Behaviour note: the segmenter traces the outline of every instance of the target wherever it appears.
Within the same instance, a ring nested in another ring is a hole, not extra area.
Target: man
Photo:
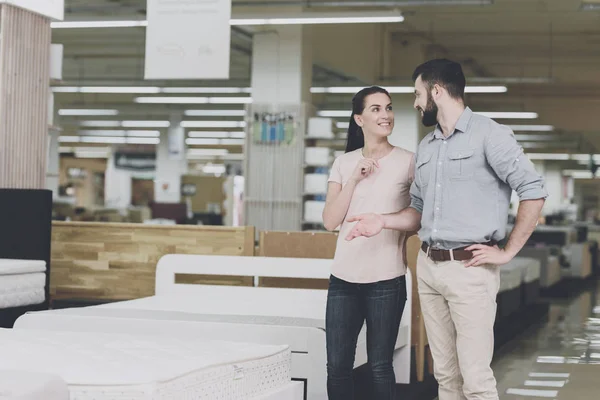
[[[420,142],[416,153],[415,178],[411,188],[411,206],[399,212],[385,215],[367,214],[349,218],[349,222],[358,221],[346,239],[377,235],[383,228],[410,231],[419,229],[419,237],[423,243],[417,262],[418,288],[425,325],[434,361],[434,373],[439,385],[439,400],[498,400],[496,382],[490,366],[494,348],[493,330],[500,277],[498,266],[507,263],[519,252],[534,230],[547,195],[542,178],[538,175],[509,128],[472,112],[464,103],[465,78],[460,64],[444,59],[435,59],[418,66],[412,76],[415,83],[415,109],[421,112],[423,125],[436,128]],[[504,249],[495,244],[505,238],[508,212],[512,190],[518,193],[520,201],[516,224]]]

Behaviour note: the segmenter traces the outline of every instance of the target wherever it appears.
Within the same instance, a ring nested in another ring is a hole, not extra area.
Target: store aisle
[[[597,392],[600,386],[600,282],[596,282],[572,299],[550,299],[549,316],[547,320],[531,328],[528,332],[499,350],[493,364],[501,400],[565,399],[574,400],[594,399],[598,398]]]

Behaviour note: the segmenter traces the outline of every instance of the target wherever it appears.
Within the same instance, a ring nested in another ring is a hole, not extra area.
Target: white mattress
[[[45,261],[37,260],[30,260],[8,259],[0,259],[0,276],[5,275],[21,274],[42,272],[46,272],[46,265]]]
[[[548,258],[548,262],[546,266],[546,279],[542,281],[542,287],[549,287],[561,281],[561,268],[559,258],[555,256],[551,256]]]
[[[522,268],[522,281],[526,283],[530,283],[540,279],[541,271],[541,263],[538,259],[527,257],[516,257],[508,264],[513,264],[517,265]]]
[[[23,371],[7,370],[0,370],[0,399],[13,400],[69,400],[69,392],[67,384],[58,376],[54,374],[49,374]]]
[[[45,299],[45,286],[46,274],[37,272],[39,273],[30,273],[6,275],[0,275],[0,309],[29,305],[38,304],[42,303]]]
[[[208,341],[192,338],[180,339],[163,336],[138,336],[130,335],[20,329],[16,330],[0,329],[0,368],[58,374],[69,386],[71,400],[136,399],[247,399],[261,395],[289,383],[291,378],[290,368],[291,356],[288,346],[270,346],[219,341]]]
[[[500,267],[500,286],[499,293],[517,288],[521,285],[523,277],[523,266],[513,263],[508,263]]]

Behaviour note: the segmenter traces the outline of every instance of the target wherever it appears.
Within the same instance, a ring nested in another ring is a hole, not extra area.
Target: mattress
[[[5,275],[24,274],[42,272],[42,273],[46,271],[46,265],[45,261],[35,260],[6,259],[5,259],[0,258],[0,276]]]
[[[541,263],[538,259],[526,257],[516,257],[510,262],[523,268],[522,273],[523,282],[527,283],[531,283],[540,279],[541,273]]]
[[[561,281],[561,268],[559,258],[555,256],[550,256],[548,259],[546,274],[546,279],[542,283],[542,287],[549,287]]]
[[[43,303],[45,299],[46,267],[45,261],[37,260],[5,259],[0,259],[0,309],[31,305]]]
[[[43,273],[24,273],[26,274],[0,275],[0,309],[44,303],[45,298],[45,287],[46,275]]]
[[[517,288],[521,285],[523,277],[523,266],[511,262],[500,267],[500,287],[499,291],[500,293],[511,290]]]
[[[7,370],[0,370],[0,399],[13,400],[69,400],[69,391],[66,382],[58,376],[54,374],[49,374],[23,371]]]
[[[289,383],[291,379],[290,367],[291,355],[288,346],[272,346],[220,341],[209,341],[192,338],[179,339],[166,336],[156,336],[37,330],[29,329],[0,329],[0,367],[39,373],[53,373],[60,376],[69,386],[71,400],[136,399],[248,399],[259,396]]]

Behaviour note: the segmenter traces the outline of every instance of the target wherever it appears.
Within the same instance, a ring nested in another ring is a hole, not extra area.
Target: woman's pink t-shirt
[[[369,283],[392,279],[405,274],[406,268],[404,253],[406,233],[394,230],[385,229],[377,235],[369,238],[359,237],[347,242],[346,237],[356,223],[349,223],[345,220],[352,216],[367,213],[383,214],[396,212],[410,206],[410,186],[414,178],[414,153],[395,146],[393,150],[378,161],[379,167],[368,177],[359,182],[355,188],[346,217],[341,225],[332,270],[332,274],[338,278],[353,283]],[[359,162],[363,157],[361,148],[338,157],[334,162],[330,173],[329,182],[335,182],[345,186]]]

